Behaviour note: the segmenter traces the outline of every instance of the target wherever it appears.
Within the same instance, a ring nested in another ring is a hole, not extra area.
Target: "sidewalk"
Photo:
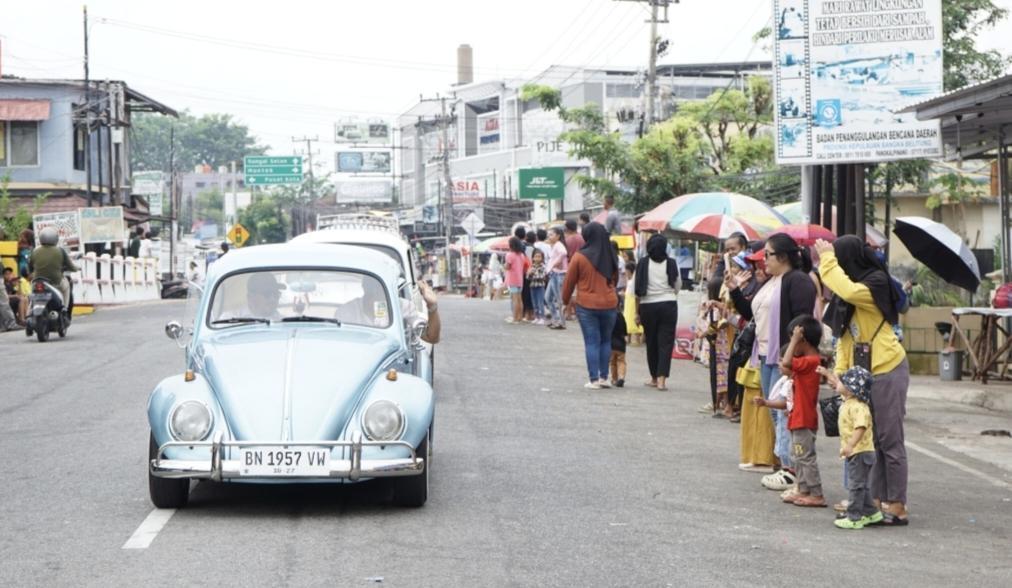
[[[937,376],[912,375],[907,397],[912,398],[950,402],[969,405],[993,411],[1012,413],[1012,382],[991,381],[987,386],[977,381],[964,380],[960,381],[943,381]]]

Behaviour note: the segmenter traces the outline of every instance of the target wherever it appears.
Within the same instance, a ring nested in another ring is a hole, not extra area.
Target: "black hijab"
[[[646,246],[646,251],[648,256],[652,261],[657,262],[665,261],[668,257],[667,250],[668,243],[666,238],[659,234],[653,234],[648,240]]]
[[[595,222],[590,222],[583,227],[582,234],[586,244],[579,250],[606,279],[610,284],[615,282],[617,275],[617,259],[610,241],[609,234],[602,224]]]
[[[884,264],[875,257],[874,251],[859,238],[852,235],[846,235],[837,239],[833,244],[835,255],[840,266],[851,281],[862,284],[869,288],[876,305],[887,322],[892,325],[898,323],[898,315],[895,306],[898,296],[892,286],[891,279]],[[826,312],[825,321],[832,329],[834,336],[840,337],[850,325],[856,308],[835,294]]]

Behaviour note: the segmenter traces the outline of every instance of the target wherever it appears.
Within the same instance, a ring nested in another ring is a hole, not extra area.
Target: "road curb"
[[[913,398],[953,402],[977,407],[999,412],[1012,412],[1012,387],[1002,383],[996,383],[986,386],[976,383],[941,382],[936,380],[918,381],[912,380],[908,390],[908,397]]]

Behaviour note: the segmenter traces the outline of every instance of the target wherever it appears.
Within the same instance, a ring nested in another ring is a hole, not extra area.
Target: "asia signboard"
[[[776,159],[779,164],[815,164],[872,162],[942,156],[939,121],[918,121],[913,113],[896,114],[907,105],[940,94],[943,90],[941,0],[774,0],[774,76],[776,144]]]
[[[357,173],[390,174],[392,170],[392,153],[388,151],[376,151],[351,150],[336,152],[336,172],[341,173]]]
[[[123,214],[123,208],[118,206],[110,207],[78,208],[80,242],[84,244],[95,243],[118,242],[127,240]]]
[[[452,197],[453,205],[479,205],[484,201],[485,197],[484,182],[473,179],[453,180]]]
[[[357,118],[346,118],[335,123],[335,142],[374,145],[392,145],[392,138],[390,124],[382,120],[365,120]]]
[[[518,173],[519,187],[519,199],[558,200],[565,199],[565,168],[521,168]]]

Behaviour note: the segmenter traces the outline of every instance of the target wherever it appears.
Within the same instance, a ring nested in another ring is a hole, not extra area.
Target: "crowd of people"
[[[802,246],[787,234],[779,233],[752,243],[739,233],[724,241],[719,259],[699,280],[707,298],[700,306],[696,332],[706,351],[701,355],[710,372],[711,403],[700,409],[740,426],[740,470],[762,473],[761,486],[778,492],[782,502],[801,507],[828,507],[815,448],[821,414],[827,434],[838,434],[848,498],[835,503],[837,527],[858,530],[869,525],[903,526],[907,524],[907,463],[903,429],[909,369],[897,326],[903,305],[902,287],[890,277],[880,256],[857,237],[844,236],[832,243],[817,241],[812,247]],[[605,225],[585,218],[548,230],[517,229],[501,267],[512,305],[508,324],[530,323],[565,330],[567,319],[578,321],[583,337],[588,390],[626,385],[626,345],[633,340],[644,342],[650,387],[666,391],[671,370],[684,268],[665,236],[654,234],[647,239],[638,260],[617,250]],[[491,291],[496,289],[494,262],[484,267],[482,280]],[[819,398],[824,383],[839,393]]]
[[[855,236],[842,236],[833,243],[818,240],[810,250],[782,232],[756,243],[737,233],[723,243],[723,256],[706,278],[706,299],[701,305],[698,332],[706,351],[702,356],[709,369],[712,402],[700,410],[740,425],[740,470],[763,473],[762,487],[778,491],[783,502],[801,507],[828,507],[814,445],[821,412],[826,433],[839,434],[848,498],[834,504],[839,528],[860,529],[869,525],[907,525],[907,463],[903,429],[909,368],[896,326],[903,307],[903,292],[874,250]],[[820,389],[824,381],[840,395],[820,399]],[[813,249],[819,266],[813,264]]]

